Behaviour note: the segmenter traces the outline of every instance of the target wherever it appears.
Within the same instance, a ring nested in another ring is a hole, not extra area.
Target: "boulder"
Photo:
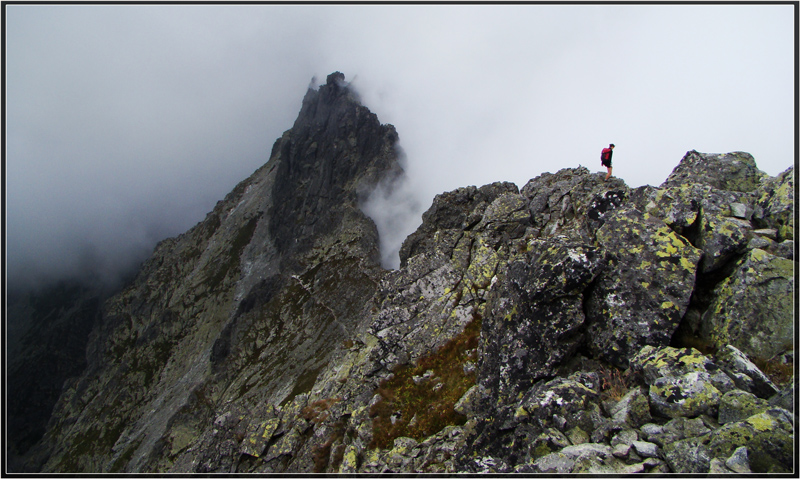
[[[612,455],[612,450],[610,446],[604,444],[588,443],[583,444],[568,446],[562,449],[560,452],[573,460],[578,461],[584,459],[596,457],[608,457]]]
[[[757,229],[753,231],[754,234],[763,238],[766,238],[773,241],[776,241],[778,237],[778,233],[777,229],[771,228],[760,228],[762,229]]]
[[[524,295],[524,301],[535,302],[548,302],[560,297],[580,295],[602,270],[605,264],[605,258],[602,250],[594,246],[570,241],[562,237],[549,240],[531,240],[528,244],[528,252],[518,260],[509,263],[509,282]]]
[[[499,402],[504,404],[515,399],[537,380],[554,374],[559,366],[571,357],[580,346],[583,339],[582,332],[584,319],[581,296],[567,296],[548,303],[536,304],[521,302],[514,293],[508,294],[509,298],[502,298],[503,293],[498,292],[489,296],[486,310],[488,315],[483,319],[481,335],[487,341],[482,341],[479,362],[479,379]]]
[[[696,247],[702,250],[703,254],[699,268],[700,272],[706,273],[717,270],[733,258],[745,251],[755,236],[749,217],[752,213],[752,200],[749,193],[718,189],[710,184],[698,183],[687,183],[683,184],[670,183],[660,189],[650,187],[637,189],[632,196],[632,201],[640,211],[660,219],[677,233],[685,237]]]
[[[753,393],[762,398],[767,398],[777,393],[778,389],[772,381],[744,354],[734,346],[729,344],[716,353],[715,363],[719,366],[731,377],[738,389]]]
[[[732,471],[725,465],[725,461],[715,458],[710,460],[708,474],[713,475],[729,474],[734,471]]]
[[[668,345],[687,309],[694,288],[696,268],[700,258],[700,252],[658,219],[650,221],[639,210],[623,207],[615,212],[597,232],[597,242],[606,252],[608,263],[590,291],[586,302],[588,347],[594,354],[620,367],[627,367],[629,359],[645,345]]]
[[[666,444],[664,448],[664,459],[669,466],[672,472],[680,474],[703,474],[710,471],[711,454],[707,445],[710,439],[708,436],[704,436],[685,439]]]
[[[775,245],[772,249],[771,252],[777,256],[791,260],[795,259],[794,258],[794,253],[795,247],[794,240],[785,240]]]
[[[776,177],[766,179],[755,192],[755,211],[753,215],[753,219],[758,228],[775,228],[778,241],[789,240],[794,240],[794,209],[795,205],[794,196],[794,167],[791,167]]]
[[[736,473],[743,474],[747,474],[752,472],[750,468],[747,448],[743,446],[739,446],[734,452],[725,462],[727,468]]]
[[[414,453],[413,470],[425,473],[446,473],[451,474],[457,471],[454,461],[456,460],[454,453],[464,447],[467,436],[464,428],[456,426],[447,426],[441,431],[426,439],[420,443]]]
[[[708,373],[700,372],[693,372],[680,376],[669,376],[657,378],[649,388],[650,405],[656,413],[665,417],[694,417],[704,414],[716,415],[721,394],[717,388],[712,384],[711,377]]]
[[[563,433],[557,429],[551,427],[544,430],[532,443],[530,449],[530,454],[532,458],[536,459],[560,450],[572,444],[572,441]],[[576,426],[572,431],[581,429]]]
[[[594,430],[598,424],[600,416],[599,399],[599,381],[596,375],[584,373],[576,373],[566,378],[558,378],[536,384],[520,401],[520,407],[526,414],[526,421],[534,424],[542,428],[554,427],[560,431],[567,431],[576,427],[586,431]]]
[[[748,208],[748,206],[739,202],[735,202],[730,205],[731,216],[749,221],[751,217],[753,212],[753,208]]]
[[[511,195],[494,206],[490,212],[492,222],[499,223],[507,227],[524,222],[525,213],[515,208],[519,207],[518,189],[515,184],[507,182],[497,182],[478,188],[474,186],[463,187],[452,191],[436,195],[431,206],[422,216],[422,224],[403,243],[400,250],[401,266],[405,266],[410,258],[423,252],[436,252],[449,256],[462,231],[474,229],[483,219],[484,212],[499,196],[507,194]],[[455,238],[450,241],[443,241],[443,235]],[[484,227],[489,225],[484,221]]]
[[[590,441],[590,437],[584,430],[577,426],[575,426],[566,432],[566,436],[573,445],[576,445],[586,443]]]
[[[736,152],[720,154],[705,154],[692,150],[687,153],[662,185],[662,188],[693,183],[707,184],[717,189],[744,192],[752,192],[759,186],[760,182],[767,175],[757,168],[754,158],[749,153],[741,152]]]
[[[638,210],[643,212],[647,215],[659,218],[672,229],[682,236],[690,237],[692,228],[699,223],[703,202],[713,190],[712,186],[697,184],[683,184],[678,186],[657,188],[650,186],[642,187],[634,191],[631,195],[631,202]]]
[[[720,283],[714,291],[716,296],[701,319],[700,336],[717,348],[723,348],[729,344],[734,346],[749,356],[767,359],[792,349],[795,325],[794,316],[794,262],[772,255],[760,249],[754,249],[747,254],[732,275]]]
[[[609,412],[613,421],[626,424],[633,428],[637,428],[651,421],[650,406],[647,396],[639,387],[632,389],[618,402],[613,406]]]
[[[528,198],[533,227],[540,237],[550,237],[565,234],[586,241],[593,237],[593,231],[601,225],[608,214],[622,204],[629,190],[622,180],[615,178],[604,181],[603,176],[591,173],[585,166],[561,170],[554,174],[545,173],[531,180],[520,190],[520,194]]]
[[[558,367],[576,351],[583,339],[582,332],[585,320],[582,293],[603,267],[603,257],[596,247],[583,244],[561,241],[533,241],[528,242],[529,250],[509,261],[498,273],[498,279],[489,292],[482,325],[482,351],[480,357],[479,380],[500,399],[515,398],[537,379],[553,375]]]
[[[793,381],[788,384],[776,394],[769,399],[770,406],[782,408],[791,411],[795,410],[794,409],[795,386]]]
[[[638,455],[644,458],[652,458],[659,457],[658,450],[658,446],[653,443],[645,441],[633,441],[632,445],[636,451]]]
[[[482,230],[486,229],[507,234],[510,239],[519,238],[524,234],[527,227],[531,225],[531,216],[529,211],[527,198],[521,195],[509,192],[501,194],[487,207],[481,220],[475,229]]]
[[[703,216],[700,231],[700,248],[704,253],[700,265],[700,272],[707,273],[715,270],[725,265],[729,260],[745,251],[752,237],[752,226],[749,221],[737,218],[709,213]]]
[[[670,420],[665,425],[660,425],[649,423],[642,426],[640,430],[643,439],[656,444],[661,448],[665,448],[669,445],[681,440],[695,438],[703,436],[711,432],[711,429],[705,425],[702,418],[695,418],[691,419],[683,417],[679,417]]]
[[[610,443],[612,447],[619,445],[632,445],[634,441],[639,441],[639,434],[636,430],[632,429],[623,429],[612,438]]]
[[[750,393],[738,389],[727,392],[721,397],[719,407],[718,422],[722,425],[732,422],[738,422],[746,419],[755,414],[763,412],[770,408],[769,404],[766,400],[761,399]]]
[[[708,444],[708,449],[711,456],[725,460],[732,456],[739,447],[746,446],[748,451],[749,465],[753,473],[795,473],[794,466],[794,416],[788,411],[778,408],[773,408],[752,416],[743,421],[729,423],[724,425],[713,434]]]
[[[695,372],[707,374],[715,387],[724,392],[731,390],[734,386],[732,381],[718,366],[712,359],[704,355],[694,348],[676,348],[669,346],[661,347],[645,346],[631,359],[631,368],[635,371],[639,371],[643,374],[645,382],[649,385],[654,383],[659,377],[678,377]]]
[[[586,215],[589,232],[594,235],[599,228],[604,224],[607,217],[615,210],[624,204],[626,196],[626,190],[611,190],[600,194],[595,195],[587,209]]]
[[[627,471],[633,469],[635,470],[635,466],[628,466],[622,461],[613,456],[598,456],[588,457],[577,461],[572,473],[596,476],[614,474],[623,474]]]
[[[454,406],[455,411],[468,417],[473,417],[479,414],[481,410],[480,408],[487,400],[487,391],[482,385],[477,384],[469,389]]]
[[[358,455],[359,451],[356,447],[352,445],[347,445],[340,465],[338,471],[339,474],[352,474],[357,472],[358,462]]]
[[[662,416],[674,418],[679,417],[695,417],[703,414],[716,415],[721,395],[735,387],[733,381],[711,360],[692,348],[679,349],[671,347],[654,348],[646,345],[631,361],[631,368],[643,373],[645,381],[649,386],[650,405],[654,412]]]
[[[470,458],[489,456],[493,458],[493,472],[508,472],[519,466],[529,465],[550,454],[572,445],[569,437],[588,436],[588,432],[582,434],[578,431],[593,431],[603,420],[599,402],[599,379],[595,373],[579,372],[566,377],[539,381],[520,398],[505,398],[510,404],[500,407],[489,405],[493,412],[491,416],[483,414],[474,429],[475,433],[468,442],[469,446],[461,452],[460,470],[467,472],[487,471]]]
[[[555,452],[539,458],[534,463],[537,472],[548,474],[566,474],[571,473],[575,465],[575,460],[565,454],[560,452]]]
[[[265,450],[268,442],[270,441],[280,422],[280,418],[273,417],[268,419],[251,423],[248,427],[246,435],[241,444],[240,451],[243,454],[247,454],[258,458]]]
[[[570,460],[575,462],[571,472],[578,474],[591,474],[595,475],[604,474],[613,474],[622,472],[626,464],[613,456],[613,449],[609,446],[604,444],[590,443],[582,443],[584,444],[568,446],[562,449],[557,454],[566,456]]]

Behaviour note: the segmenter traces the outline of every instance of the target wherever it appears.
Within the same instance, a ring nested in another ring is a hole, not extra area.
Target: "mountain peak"
[[[332,85],[343,86],[345,78],[345,75],[342,73],[337,71],[327,76],[326,85]]]
[[[399,159],[398,135],[393,125],[382,125],[376,115],[363,105],[350,87],[344,84],[344,74],[337,72],[328,76],[328,82],[316,91],[310,89],[305,96],[301,110],[292,128],[276,141],[270,162],[276,162],[277,176],[272,192],[274,209],[270,217],[271,230],[279,249],[295,245],[302,247],[313,241],[313,235],[332,231],[344,218],[344,209],[354,209],[382,180],[391,180],[403,174]]]

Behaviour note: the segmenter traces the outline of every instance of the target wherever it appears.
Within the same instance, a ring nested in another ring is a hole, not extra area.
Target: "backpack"
[[[601,162],[609,159],[610,156],[612,151],[611,149],[607,147],[608,148],[604,148],[601,153]]]

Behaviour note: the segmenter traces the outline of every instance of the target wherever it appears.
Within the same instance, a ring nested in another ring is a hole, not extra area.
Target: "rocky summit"
[[[180,236],[162,241],[126,288],[92,310],[91,330],[85,340],[85,367],[67,379],[42,433],[21,430],[15,446],[15,472],[76,473],[609,473],[795,473],[794,345],[795,253],[794,168],[772,178],[759,170],[751,154],[688,152],[661,186],[629,187],[621,180],[580,167],[542,174],[521,187],[507,181],[437,194],[417,230],[402,243],[399,270],[382,269],[377,227],[358,207],[377,186],[403,179],[397,132],[366,109],[338,71],[306,94],[296,123],[275,142],[268,162],[240,184],[197,225]]]

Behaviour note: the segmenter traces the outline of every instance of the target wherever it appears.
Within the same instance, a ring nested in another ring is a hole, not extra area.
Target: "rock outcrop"
[[[793,168],[774,179],[759,171],[749,154],[710,155],[689,151],[662,186],[634,189],[582,167],[543,174],[520,188],[510,182],[466,187],[437,195],[418,229],[402,244],[399,270],[381,270],[377,230],[357,205],[377,184],[402,174],[397,158],[397,133],[364,108],[337,72],[317,91],[309,90],[295,125],[276,142],[269,161],[216,206],[205,220],[180,237],[162,241],[133,284],[106,303],[88,346],[88,370],[66,384],[43,438],[26,456],[32,470],[51,472],[250,473],[612,473],[796,473],[792,451],[795,438],[793,393],[794,274]]]

